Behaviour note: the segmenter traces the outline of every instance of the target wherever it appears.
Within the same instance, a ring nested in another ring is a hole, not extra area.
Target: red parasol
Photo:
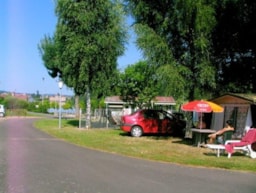
[[[217,112],[223,112],[223,107],[220,106],[212,102],[203,100],[195,100],[193,101],[192,101],[182,105],[181,108],[184,111],[191,111],[204,113]]]
[[[190,102],[189,102],[182,105],[181,108],[184,111],[189,111],[203,113],[207,113],[214,112],[218,113],[223,112],[223,107],[220,106],[212,102],[203,100],[195,100]],[[202,115],[200,121],[202,122]],[[201,128],[201,123],[200,126]]]

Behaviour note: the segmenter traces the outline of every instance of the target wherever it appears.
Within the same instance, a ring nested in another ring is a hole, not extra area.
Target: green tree
[[[239,92],[244,93],[251,92],[256,93],[256,38],[255,40],[256,32],[256,1],[250,0],[226,0],[224,1],[218,1],[216,8],[216,16],[218,22],[214,30],[213,36],[214,58],[215,64],[218,69],[218,94],[222,94],[225,92]]]
[[[5,101],[3,96],[2,98],[0,95],[0,104],[5,105]]]
[[[58,74],[66,85],[72,88],[77,96],[84,95],[87,91],[97,98],[105,97],[110,91],[111,85],[110,81],[117,67],[117,58],[124,53],[124,45],[126,42],[126,29],[124,21],[124,14],[122,4],[117,0],[82,0],[78,1],[70,0],[57,0],[56,13],[58,20],[55,34],[53,38],[45,37],[42,41],[40,46],[43,60],[47,69],[51,71],[50,74],[55,78]],[[53,48],[53,55],[50,53]],[[78,104],[78,100],[76,98],[76,104]],[[90,105],[86,108],[89,109]]]
[[[159,91],[186,98],[190,99],[197,98],[209,98],[227,92],[256,92],[256,38],[256,29],[255,25],[256,19],[256,2],[252,0],[215,0],[211,1],[207,0],[168,0],[166,1],[126,0],[128,7],[135,19],[135,26],[138,37],[137,43],[139,47],[143,52],[150,65],[156,66],[158,72],[163,86]],[[183,94],[179,94],[182,90]]]
[[[62,107],[64,108],[62,109],[72,109],[74,105],[72,104],[74,104],[72,99],[67,99],[65,103]]]
[[[175,60],[170,52],[170,50],[165,40],[158,35],[150,28],[144,25],[137,24],[135,28],[136,33],[137,33],[139,38],[137,42],[140,47],[144,48],[144,55],[147,60],[147,66],[151,71],[151,77],[156,80],[155,85],[157,84],[157,94],[164,96],[169,96],[171,95],[177,99],[181,96],[183,96],[182,99],[184,99],[185,95],[185,87],[186,83],[182,74],[183,74],[189,71],[186,67],[177,64]]]
[[[116,61],[118,56],[122,55],[124,51],[125,35],[122,9],[118,3],[114,1],[98,0],[94,1],[82,0],[84,1],[59,0],[56,9],[56,13],[58,17],[58,22],[55,36],[58,48],[58,54],[61,59],[58,67],[61,69],[61,75],[63,80],[67,86],[72,87],[77,95],[83,95],[88,88],[96,95],[99,97],[105,94],[109,89],[108,81],[112,75],[113,71],[116,70],[117,65]]]
[[[170,85],[178,90],[180,86],[183,93],[182,97],[186,96],[190,99],[205,97],[212,89],[216,88],[215,75],[215,69],[211,62],[210,53],[211,55],[211,33],[216,23],[214,6],[215,1],[199,0],[169,0],[165,1],[127,0],[128,7],[135,19],[135,29],[138,36],[137,45],[142,51],[149,64],[156,69],[167,69],[170,73],[162,73],[160,76],[171,81],[172,82],[163,82],[163,88],[170,88]],[[157,72],[161,73],[161,70]]]
[[[4,99],[4,102],[6,109],[27,109],[28,105],[28,102],[21,99],[16,98],[12,96],[8,96],[10,95],[6,96]]]
[[[142,108],[143,106],[150,107],[151,103],[151,101],[157,94],[157,90],[156,79],[153,74],[152,68],[148,68],[147,62],[145,61],[141,61],[135,64],[131,65],[130,65],[125,69],[124,73],[120,74],[119,88],[120,86],[121,95],[124,101],[139,107]]]

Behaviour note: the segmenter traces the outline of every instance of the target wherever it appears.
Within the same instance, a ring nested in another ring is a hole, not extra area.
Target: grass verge
[[[35,127],[55,137],[60,138],[69,142],[80,146],[87,147],[110,152],[134,157],[165,162],[205,167],[221,168],[224,169],[246,171],[256,172],[256,167],[255,160],[239,152],[235,153],[229,160],[226,154],[222,155],[217,159],[215,152],[206,148],[198,148],[193,146],[187,141],[182,140],[182,139],[165,136],[145,136],[138,138],[131,137],[119,129],[108,129],[104,128],[100,129],[78,129],[78,120],[62,120],[62,128],[58,129],[58,120],[54,119],[43,119],[35,122]]]

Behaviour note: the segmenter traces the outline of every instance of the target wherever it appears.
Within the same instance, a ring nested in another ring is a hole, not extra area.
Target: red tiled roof
[[[14,93],[9,93],[5,92],[7,93],[1,93],[0,96],[4,97],[11,96],[15,98],[27,101],[28,99],[28,95],[27,94],[17,93],[12,92]]]
[[[122,103],[123,105],[124,102],[121,98],[120,96],[109,96],[111,97],[106,97],[105,99],[105,103],[112,103],[110,104],[116,103],[120,103],[118,104]]]
[[[154,99],[155,104],[176,104],[176,103],[173,97],[172,96],[168,97],[159,96],[155,97],[155,101]]]
[[[24,100],[27,101],[28,99],[28,98],[27,94],[13,93],[12,96],[18,99]]]

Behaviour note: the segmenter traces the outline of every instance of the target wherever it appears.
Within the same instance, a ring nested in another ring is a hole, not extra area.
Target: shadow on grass
[[[246,157],[250,158],[248,156],[241,152],[234,152],[231,157],[231,158],[234,157]],[[217,156],[217,152],[213,150],[208,152],[203,153],[204,155],[218,158]],[[227,152],[223,151],[221,152],[220,153],[220,157],[226,157],[228,160],[228,156]]]
[[[121,136],[126,137],[132,137],[129,133],[123,132],[122,132],[118,134]]]
[[[173,141],[173,143],[186,145],[193,146],[195,146],[193,144],[193,140],[189,138],[176,138],[181,140],[177,140]]]
[[[217,160],[218,156],[217,158],[217,152],[213,151],[208,151],[210,152],[204,152],[203,154],[206,156],[212,157],[216,157]],[[224,153],[220,153],[220,157],[224,157],[228,155]]]
[[[168,140],[174,137],[170,135],[156,134],[147,134],[149,135],[144,135],[147,137],[151,139],[158,140]]]
[[[70,120],[66,122],[68,123],[67,124],[75,127],[79,127],[79,121],[77,120]]]
[[[182,142],[182,138],[176,137],[166,134],[143,134],[143,136],[139,137],[133,137],[129,134],[131,133],[123,132],[118,135],[125,137],[138,138],[138,139],[141,138],[147,138],[155,140],[163,140],[178,139],[179,141],[179,138]]]
[[[91,128],[94,129],[99,129],[99,128],[103,129],[113,128],[115,129],[119,127],[116,125],[107,124],[109,125],[107,127],[106,123],[102,122],[91,121]],[[65,123],[67,124],[74,127],[79,127],[79,120],[71,119],[73,120],[69,120]],[[81,123],[81,127],[85,127],[86,123],[86,121],[82,120]]]

